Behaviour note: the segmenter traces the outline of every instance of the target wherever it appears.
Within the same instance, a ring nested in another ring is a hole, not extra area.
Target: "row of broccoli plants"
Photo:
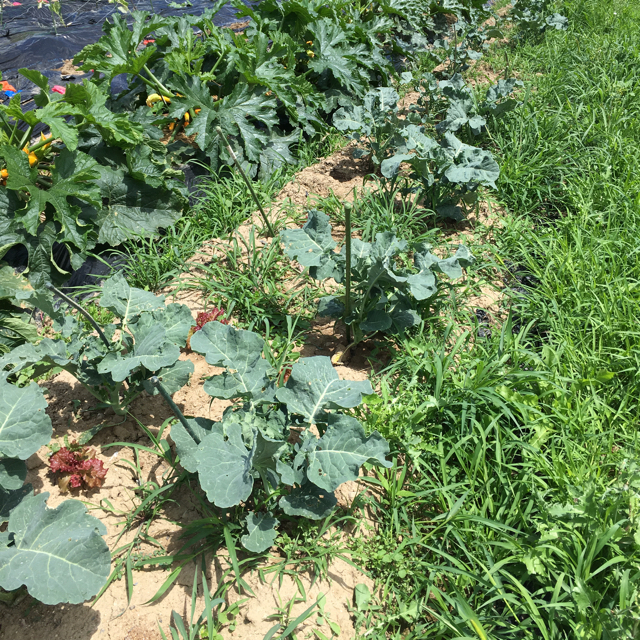
[[[54,510],[47,510],[45,493],[33,497],[31,485],[23,485],[26,475],[25,460],[51,440],[52,428],[43,391],[36,383],[24,380],[59,368],[71,373],[101,404],[122,415],[141,393],[162,394],[178,417],[170,432],[181,466],[197,475],[209,501],[222,510],[243,503],[247,508],[242,544],[250,551],[261,552],[271,546],[277,534],[278,513],[315,519],[325,518],[336,506],[335,490],[345,481],[356,479],[363,463],[387,466],[388,444],[375,432],[367,436],[359,421],[342,411],[355,407],[373,391],[370,383],[340,380],[328,357],[303,358],[292,365],[276,359],[262,336],[213,320],[193,330],[194,319],[186,305],[165,302],[164,297],[129,286],[122,274],[105,281],[98,304],[113,314],[114,322],[101,326],[84,310],[88,323],[81,316],[54,310],[49,297],[36,293],[23,277],[4,272],[4,292],[12,292],[14,302],[24,301],[44,307],[53,318],[57,338],[44,337],[38,344],[26,343],[9,350],[0,359],[0,515],[8,523],[0,549],[0,587],[8,591],[24,584],[32,595],[46,603],[79,602],[97,593],[108,576],[109,552],[101,537],[105,527],[86,514],[81,504],[69,500]],[[432,310],[429,305],[438,294],[438,272],[457,278],[474,259],[463,246],[452,258],[438,259],[423,245],[411,247],[389,234],[380,234],[372,245],[349,237],[349,255],[336,251],[327,218],[312,210],[304,228],[281,232],[287,253],[308,267],[313,278],[347,280],[347,306],[335,296],[321,300],[317,313],[340,315],[354,331],[356,342],[374,331],[404,332]],[[189,340],[191,350],[204,355],[208,363],[226,370],[204,382],[204,390],[211,396],[235,401],[218,423],[201,417],[185,417],[171,398],[189,380],[194,364],[179,357]],[[413,254],[414,267],[399,267],[397,261]]]
[[[182,171],[175,170],[189,160],[200,160],[216,171],[232,161],[215,128],[220,127],[249,175],[266,177],[284,163],[295,163],[295,148],[301,139],[324,131],[334,110],[359,102],[371,86],[385,85],[397,77],[393,62],[425,50],[431,40],[451,33],[445,16],[457,15],[458,47],[484,46],[477,27],[490,13],[479,0],[423,3],[383,0],[367,3],[316,0],[288,1],[265,0],[252,8],[238,2],[239,18],[250,17],[250,24],[241,35],[215,26],[212,21],[222,2],[202,15],[165,18],[133,12],[131,22],[117,15],[103,26],[104,35],[77,55],[74,62],[91,75],[80,84],[52,88],[38,71],[23,69],[20,73],[40,88],[33,110],[24,110],[18,93],[0,108],[0,260],[10,247],[23,244],[29,254],[28,278],[36,287],[69,277],[52,258],[54,243],[66,247],[74,270],[96,245],[116,245],[132,235],[150,236],[178,220],[188,203]],[[127,89],[112,96],[112,80],[126,73]],[[50,132],[34,143],[33,133],[44,128]]]

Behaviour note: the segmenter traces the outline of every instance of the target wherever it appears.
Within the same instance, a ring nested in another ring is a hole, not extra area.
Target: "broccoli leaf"
[[[103,284],[100,306],[113,312],[122,322],[126,326],[135,318],[145,311],[152,311],[164,306],[164,296],[157,296],[150,292],[135,288],[130,286],[123,275],[118,273]]]
[[[11,384],[0,378],[0,456],[25,460],[50,441],[53,430],[51,420],[45,412],[47,405],[42,389],[34,382],[21,388]]]
[[[21,488],[27,475],[27,468],[25,463],[21,460],[13,458],[0,458],[0,488],[7,490],[15,490]]]
[[[251,332],[237,329],[216,321],[206,323],[200,331],[196,332],[190,341],[192,350],[205,355],[206,362],[215,366],[221,366],[231,370],[205,381],[204,389],[210,396],[222,398],[244,398],[256,400],[267,399],[272,396],[270,389],[272,385],[268,375],[273,369],[262,356],[264,341],[261,337]]]
[[[310,424],[315,424],[318,417],[324,409],[351,408],[361,404],[362,396],[373,393],[370,381],[350,381],[340,380],[328,357],[319,356],[302,359],[293,365],[290,377],[285,387],[279,388],[276,392],[277,399],[286,404],[289,411],[301,416]]]
[[[367,438],[361,424],[354,418],[339,414],[330,414],[328,421],[328,428],[313,450],[308,455],[309,466],[307,472],[307,476],[312,483],[327,491],[333,491],[344,482],[357,479],[360,466],[366,462],[371,462],[388,468],[392,464],[385,459],[389,452],[389,445],[379,433],[375,432]]]
[[[298,487],[294,487],[289,495],[285,495],[280,499],[279,504],[286,515],[293,516],[299,516],[308,518],[314,520],[320,520],[325,518],[331,514],[335,508],[337,501],[333,492],[327,491],[308,481]]]
[[[86,508],[80,501],[67,500],[54,509],[48,509],[45,503],[50,494],[42,493],[35,496],[27,496],[11,511],[7,531],[13,535],[13,545],[0,548],[0,586],[6,590],[16,589],[24,584],[31,595],[46,604],[57,604],[61,602],[80,603],[95,595],[105,583],[110,571],[110,556],[108,547],[101,536],[106,534],[106,527],[97,519],[87,514]]]
[[[212,429],[211,433],[204,438],[198,447],[195,457],[201,486],[207,494],[207,498],[217,506],[223,508],[234,506],[248,499],[253,488],[254,481],[251,471],[255,448],[250,450],[245,446],[242,436],[242,426],[237,423],[226,424],[224,434],[221,423],[217,423]]]
[[[273,545],[278,534],[276,528],[280,521],[270,516],[271,514],[249,512],[245,520],[247,526],[248,534],[241,537],[241,542],[246,549],[255,553],[260,553],[266,550]]]

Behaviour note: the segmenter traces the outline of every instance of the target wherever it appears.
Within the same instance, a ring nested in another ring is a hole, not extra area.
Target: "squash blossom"
[[[25,146],[22,150],[28,155],[30,168],[31,167],[32,167],[38,163],[39,162],[38,158],[34,152],[30,152],[27,146]]]
[[[0,170],[0,183],[1,187],[6,185],[6,181],[8,177],[8,173],[7,169],[4,169]]]
[[[41,141],[44,141],[52,138],[52,134],[45,136],[44,133],[41,133]],[[51,146],[51,142],[48,142],[48,143],[44,145],[45,146],[41,148],[44,150]]]

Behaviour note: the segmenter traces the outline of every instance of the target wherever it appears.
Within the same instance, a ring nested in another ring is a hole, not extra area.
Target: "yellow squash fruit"
[[[157,93],[153,93],[148,96],[146,102],[147,106],[150,107],[157,102],[163,101],[168,104],[171,104],[171,99],[165,96],[164,98]]]

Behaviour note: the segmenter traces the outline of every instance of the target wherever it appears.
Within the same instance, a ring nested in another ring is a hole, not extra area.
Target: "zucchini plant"
[[[287,380],[263,355],[266,348],[265,341],[258,334],[213,321],[206,324],[191,339],[191,349],[204,355],[208,363],[226,370],[208,379],[203,388],[211,397],[237,400],[218,422],[199,417],[184,417],[174,404],[170,403],[179,420],[170,431],[183,468],[196,473],[209,501],[223,510],[243,503],[249,508],[245,520],[247,533],[240,538],[243,546],[254,553],[264,551],[274,543],[279,522],[276,517],[278,508],[287,515],[317,520],[327,517],[336,507],[335,491],[342,483],[358,478],[359,468],[365,463],[388,467],[389,444],[375,431],[367,437],[361,424],[353,417],[342,412],[360,404],[364,396],[373,393],[370,382],[341,380],[327,357],[302,358],[292,366]]]
[[[70,372],[105,407],[110,407],[117,415],[124,415],[131,402],[143,392],[158,393],[148,380],[154,374],[161,378],[166,389],[172,394],[186,384],[193,370],[193,362],[179,360],[180,348],[185,346],[189,332],[193,324],[193,318],[187,306],[173,303],[165,306],[164,297],[129,286],[124,277],[119,274],[104,283],[99,305],[113,313],[119,321],[100,327],[91,319],[85,322],[70,314],[56,320],[54,327],[60,332],[63,339],[44,338],[37,344],[23,344],[0,358],[0,370],[5,369],[7,375],[14,376],[27,367],[34,367],[34,375],[40,375],[58,367]]]
[[[7,382],[7,373],[0,368],[0,525],[6,522],[6,528],[0,531],[0,601],[11,602],[10,592],[25,586],[31,595],[45,604],[57,604],[63,602],[80,603],[97,594],[105,583],[110,571],[110,552],[102,536],[106,534],[106,528],[99,520],[87,514],[85,505],[75,500],[67,500],[54,509],[49,509],[46,504],[49,493],[33,494],[33,486],[24,483],[27,473],[25,460],[50,441],[52,433],[52,423],[45,411],[47,404],[42,390],[34,381],[22,388]]]
[[[150,137],[148,130],[124,114],[113,113],[106,107],[107,95],[87,79],[81,84],[70,84],[63,95],[51,92],[48,79],[37,71],[21,68],[20,73],[39,87],[40,91],[35,98],[37,109],[24,112],[17,93],[7,105],[0,105],[0,259],[13,245],[23,245],[28,251],[28,268],[25,273],[33,285],[41,288],[46,283],[64,280],[69,275],[54,260],[52,252],[55,242],[65,247],[72,267],[78,268],[90,250],[98,244],[117,245],[132,235],[152,236],[159,228],[171,225],[179,218],[186,203],[186,190],[182,173],[171,168],[165,145]],[[52,133],[32,144],[32,132],[45,125]]]
[[[320,298],[317,314],[341,318],[353,331],[355,343],[360,342],[366,334],[377,332],[400,333],[420,323],[423,316],[431,313],[439,288],[438,274],[442,273],[453,279],[462,277],[462,269],[472,264],[475,260],[468,249],[461,244],[453,256],[442,260],[430,252],[431,246],[423,242],[411,247],[390,232],[378,233],[374,243],[369,243],[350,237],[350,225],[347,221],[347,240],[339,253],[335,251],[336,243],[333,239],[328,216],[312,209],[303,228],[283,230],[281,235],[287,255],[309,269],[310,276],[318,280],[334,279],[338,283],[346,282],[346,294],[342,296],[332,295]],[[399,258],[413,252],[413,268],[402,267]]]

